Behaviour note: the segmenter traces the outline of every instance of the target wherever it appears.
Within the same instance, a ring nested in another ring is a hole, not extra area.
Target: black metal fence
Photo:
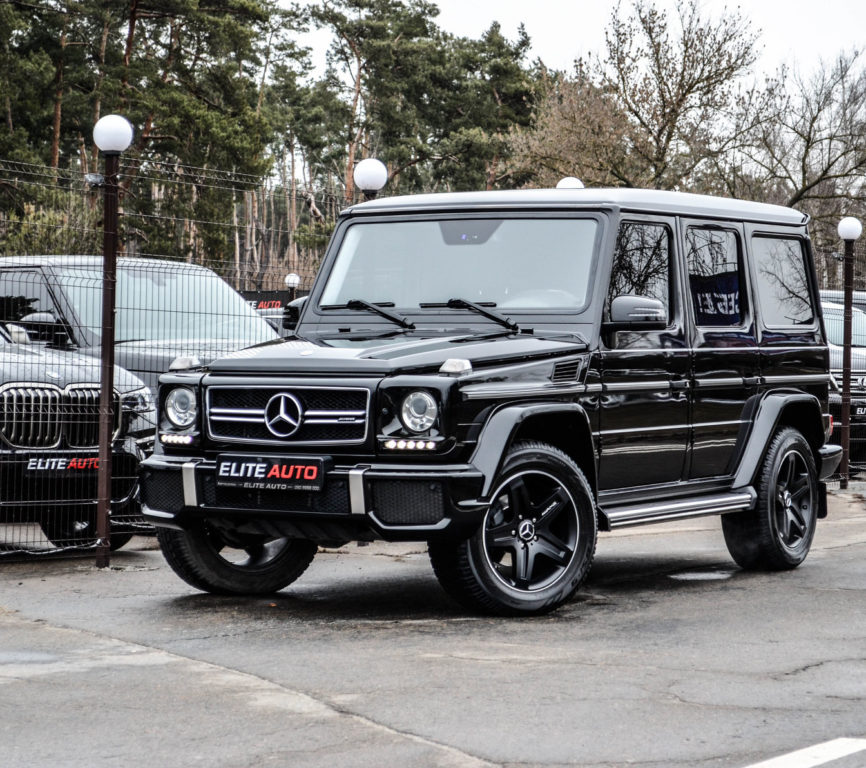
[[[337,192],[258,183],[252,178],[218,171],[158,164],[121,168],[116,303],[113,325],[115,358],[110,547],[121,547],[135,533],[152,532],[141,519],[137,485],[137,466],[152,448],[155,426],[154,399],[158,376],[183,360],[203,362],[283,333],[281,316],[287,302],[308,292],[343,201]],[[99,178],[0,159],[0,555],[6,556],[96,548],[97,544],[98,448],[103,269],[102,250],[103,204]]]
[[[204,362],[257,342],[280,336],[284,306],[309,290],[344,199],[338,191],[302,189],[209,169],[154,163],[121,168],[120,240],[114,318],[115,358],[111,506],[111,546],[116,549],[136,533],[149,531],[141,520],[136,480],[138,463],[151,450],[156,425],[153,399],[158,375],[186,359]],[[0,159],[0,555],[16,555],[95,548],[97,501],[102,276],[102,198],[98,178]],[[816,264],[822,291],[842,290],[842,244],[836,251],[816,253]],[[866,247],[856,249],[855,289],[866,291]],[[852,412],[866,422],[866,388],[857,389]],[[851,453],[854,469],[863,468],[865,440]],[[854,367],[854,378],[866,385],[866,366]]]

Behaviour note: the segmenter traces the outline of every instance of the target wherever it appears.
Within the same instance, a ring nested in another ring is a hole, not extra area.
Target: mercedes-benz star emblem
[[[270,398],[266,406],[264,414],[265,425],[270,432],[277,437],[282,438],[289,437],[297,431],[301,424],[303,412],[302,406],[296,397],[288,393],[279,393]]]
[[[528,542],[533,540],[535,536],[535,527],[532,521],[524,519],[520,524],[518,530],[518,534],[521,540]]]

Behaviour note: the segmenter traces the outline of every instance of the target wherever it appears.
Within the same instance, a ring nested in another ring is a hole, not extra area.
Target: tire
[[[306,570],[316,553],[317,547],[314,542],[303,539],[252,537],[230,542],[225,535],[206,523],[202,523],[186,531],[158,528],[157,537],[165,559],[177,575],[194,588],[210,593],[228,595],[262,595],[276,592],[293,582]]]
[[[110,532],[110,550],[115,551],[120,549],[126,545],[132,538],[134,534],[126,532]]]
[[[722,528],[728,549],[735,562],[743,568],[751,570],[785,570],[795,568],[805,560],[811,546],[817,522],[818,504],[818,487],[815,460],[810,446],[800,432],[785,426],[774,435],[761,468],[756,486],[758,496],[756,510],[722,516]]]
[[[97,542],[95,513],[76,511],[62,511],[50,513],[45,519],[40,521],[40,527],[45,537],[57,548],[78,547],[89,547],[95,545]]]
[[[588,482],[579,467],[562,451],[541,442],[517,443],[509,452],[495,481],[492,501],[478,530],[465,541],[430,542],[428,549],[434,572],[446,592],[470,609],[498,615],[529,615],[542,614],[556,609],[572,595],[587,576],[595,553],[597,522],[594,501]]]

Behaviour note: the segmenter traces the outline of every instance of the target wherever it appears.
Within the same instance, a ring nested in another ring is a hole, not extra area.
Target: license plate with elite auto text
[[[325,463],[323,458],[272,456],[261,456],[257,457],[223,454],[218,457],[216,468],[216,484],[223,487],[236,487],[250,489],[275,490],[296,490],[319,491],[324,487]]]

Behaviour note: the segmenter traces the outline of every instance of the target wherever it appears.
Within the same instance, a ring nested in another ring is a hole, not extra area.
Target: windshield
[[[825,326],[829,341],[833,344],[843,347],[843,312],[829,311],[825,308],[824,313]],[[861,347],[866,347],[866,313],[856,309],[852,309],[852,346]]]
[[[119,343],[134,341],[159,341],[181,339],[205,339],[219,343],[230,342],[241,347],[276,338],[277,334],[248,304],[243,298],[215,273],[204,269],[154,263],[134,266],[118,264],[115,340]],[[68,267],[58,272],[58,278],[82,325],[98,335],[101,328],[101,306],[102,272],[96,269]]]
[[[418,310],[422,304],[444,304],[457,297],[482,305],[518,309],[562,309],[577,311],[587,303],[598,221],[588,218],[477,218],[396,222],[361,222],[349,225],[319,304],[325,306],[344,305],[355,298],[404,310]]]

